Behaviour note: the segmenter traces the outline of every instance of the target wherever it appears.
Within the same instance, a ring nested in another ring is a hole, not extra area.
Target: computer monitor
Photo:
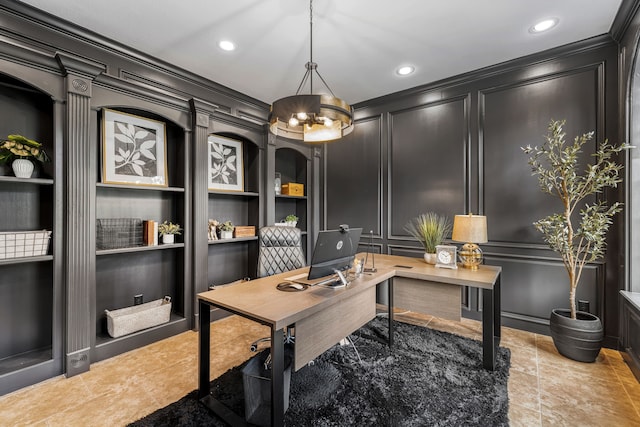
[[[311,264],[307,279],[310,280],[332,275],[339,271],[347,270],[351,265],[352,260],[355,256],[362,231],[362,228],[350,228],[346,226],[342,226],[337,230],[328,230],[320,231],[316,242],[312,257]]]

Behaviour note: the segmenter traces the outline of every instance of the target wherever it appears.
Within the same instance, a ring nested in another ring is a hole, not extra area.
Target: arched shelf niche
[[[16,178],[10,164],[0,166],[0,198],[3,208],[0,232],[11,234],[24,231],[49,230],[53,234],[42,256],[9,256],[9,243],[1,242],[3,255],[0,259],[0,311],[3,320],[0,324],[0,395],[63,373],[62,348],[63,343],[62,318],[62,245],[64,228],[61,221],[62,213],[62,186],[60,158],[61,145],[55,140],[56,128],[62,126],[61,104],[53,101],[63,93],[52,94],[41,89],[43,76],[50,79],[50,87],[56,87],[58,77],[49,75],[25,67],[20,77],[0,72],[0,139],[5,140],[9,134],[19,134],[40,143],[51,160],[47,163],[33,162],[35,167],[31,178]]]

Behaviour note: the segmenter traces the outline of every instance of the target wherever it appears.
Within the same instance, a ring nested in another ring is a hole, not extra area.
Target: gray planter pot
[[[570,310],[566,309],[553,309],[550,318],[550,324],[551,336],[555,346],[559,353],[571,359],[582,362],[594,362],[596,359],[602,346],[604,334],[602,323],[598,317],[590,313],[578,311],[576,315],[577,319],[571,319]]]

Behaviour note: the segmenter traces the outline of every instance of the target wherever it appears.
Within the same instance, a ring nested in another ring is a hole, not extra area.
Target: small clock
[[[456,256],[457,247],[449,245],[436,245],[436,267],[444,268],[457,269]]]

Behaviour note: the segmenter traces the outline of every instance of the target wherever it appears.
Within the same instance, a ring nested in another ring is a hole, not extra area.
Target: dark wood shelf
[[[96,186],[100,188],[109,188],[114,189],[133,190],[152,191],[165,192],[173,192],[184,193],[185,189],[181,187],[168,187],[137,185],[116,184],[104,183],[96,183]]]
[[[241,237],[228,239],[210,240],[208,242],[209,245],[222,244],[231,243],[235,243],[245,241],[253,241],[258,239],[258,237],[256,236],[252,236],[248,237]]]
[[[244,192],[236,191],[238,192],[231,191],[227,191],[209,190],[208,193],[210,195],[235,196],[233,197],[259,197],[260,194],[257,192]]]
[[[0,176],[0,182],[23,183],[27,184],[40,185],[54,185],[54,179],[42,178],[20,178],[8,176]]]
[[[135,252],[140,252],[181,248],[185,247],[184,243],[175,243],[173,244],[163,244],[144,246],[128,247],[124,248],[110,249],[96,250],[96,256],[99,256],[117,254]]]
[[[53,260],[53,255],[41,255],[43,256],[20,257],[4,259],[0,259],[0,265],[18,264],[23,263],[42,262],[49,261]]]
[[[169,322],[165,323],[116,338],[110,337],[106,332],[96,334],[95,343],[95,361],[103,360],[114,356],[169,337],[182,332],[189,330],[189,325],[186,318],[176,313],[172,312]]]
[[[45,347],[47,348],[38,349],[10,356],[0,360],[0,376],[42,363],[52,359],[52,351],[51,347]]]
[[[307,199],[307,196],[303,196],[287,195],[275,195],[276,199],[298,199],[302,200]]]

